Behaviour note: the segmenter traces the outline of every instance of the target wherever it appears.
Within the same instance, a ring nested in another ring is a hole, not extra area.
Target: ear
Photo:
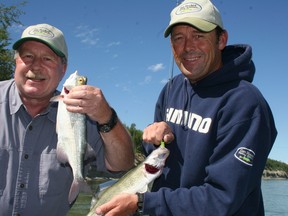
[[[221,34],[219,38],[218,46],[219,50],[222,50],[226,47],[228,39],[228,33],[225,29]]]
[[[63,64],[62,67],[63,67],[62,70],[62,74],[61,81],[64,76],[66,72],[67,66],[67,64]]]

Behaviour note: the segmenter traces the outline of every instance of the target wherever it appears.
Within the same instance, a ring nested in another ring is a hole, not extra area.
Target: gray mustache
[[[43,80],[46,78],[40,74],[35,73],[31,71],[28,71],[27,75],[26,73],[26,78],[30,79]]]

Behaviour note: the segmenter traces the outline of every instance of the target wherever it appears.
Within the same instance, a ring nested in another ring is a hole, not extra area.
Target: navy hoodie
[[[193,85],[181,74],[174,77],[163,89],[156,104],[155,113],[155,122],[166,121],[172,129],[176,139],[166,146],[170,151],[163,173],[154,183],[152,191],[144,194],[144,213],[149,215],[166,216],[172,215],[177,216],[199,216],[204,215],[219,216],[224,215],[259,216],[264,215],[264,211],[261,190],[261,177],[269,153],[275,140],[277,133],[270,108],[258,89],[252,83],[255,71],[251,47],[247,45],[226,46],[222,54],[224,66]],[[148,155],[155,147],[150,144],[143,144]]]

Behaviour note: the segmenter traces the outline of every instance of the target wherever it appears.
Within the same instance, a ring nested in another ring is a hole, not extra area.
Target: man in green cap
[[[25,29],[21,38],[14,43],[16,65],[14,79],[0,82],[0,120],[1,124],[0,131],[0,216],[13,215],[42,215],[53,216],[66,215],[71,205],[68,201],[68,195],[73,178],[71,167],[62,164],[57,160],[56,153],[57,138],[56,127],[57,103],[50,103],[50,99],[59,93],[56,89],[66,71],[68,59],[68,51],[63,33],[57,28],[47,24],[37,24]],[[88,119],[87,124],[87,142],[94,151],[87,159],[95,164],[99,171],[112,172],[126,171],[132,167],[134,162],[134,155],[132,141],[127,131],[113,110],[109,105],[100,88],[84,85],[73,88],[64,100],[68,111],[86,114]]]
[[[170,21],[163,36],[169,37],[175,61],[181,72],[167,83],[161,92],[155,107],[154,122],[144,129],[143,138],[147,155],[164,140],[170,152],[161,176],[155,180],[151,192],[135,195],[124,194],[99,207],[97,212],[106,215],[127,215],[136,211],[138,203],[138,213],[153,216],[252,216],[264,216],[264,209],[261,188],[261,179],[268,155],[274,143],[277,133],[272,113],[266,101],[260,92],[252,83],[255,71],[255,67],[252,58],[252,48],[248,45],[227,45],[228,34],[223,25],[219,10],[208,0],[185,0],[172,10]]]

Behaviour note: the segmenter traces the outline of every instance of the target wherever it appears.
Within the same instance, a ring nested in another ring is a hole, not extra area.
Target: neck
[[[44,111],[48,106],[49,104],[49,100],[44,100],[32,99],[22,98],[22,101],[27,111],[33,118],[37,115]]]

